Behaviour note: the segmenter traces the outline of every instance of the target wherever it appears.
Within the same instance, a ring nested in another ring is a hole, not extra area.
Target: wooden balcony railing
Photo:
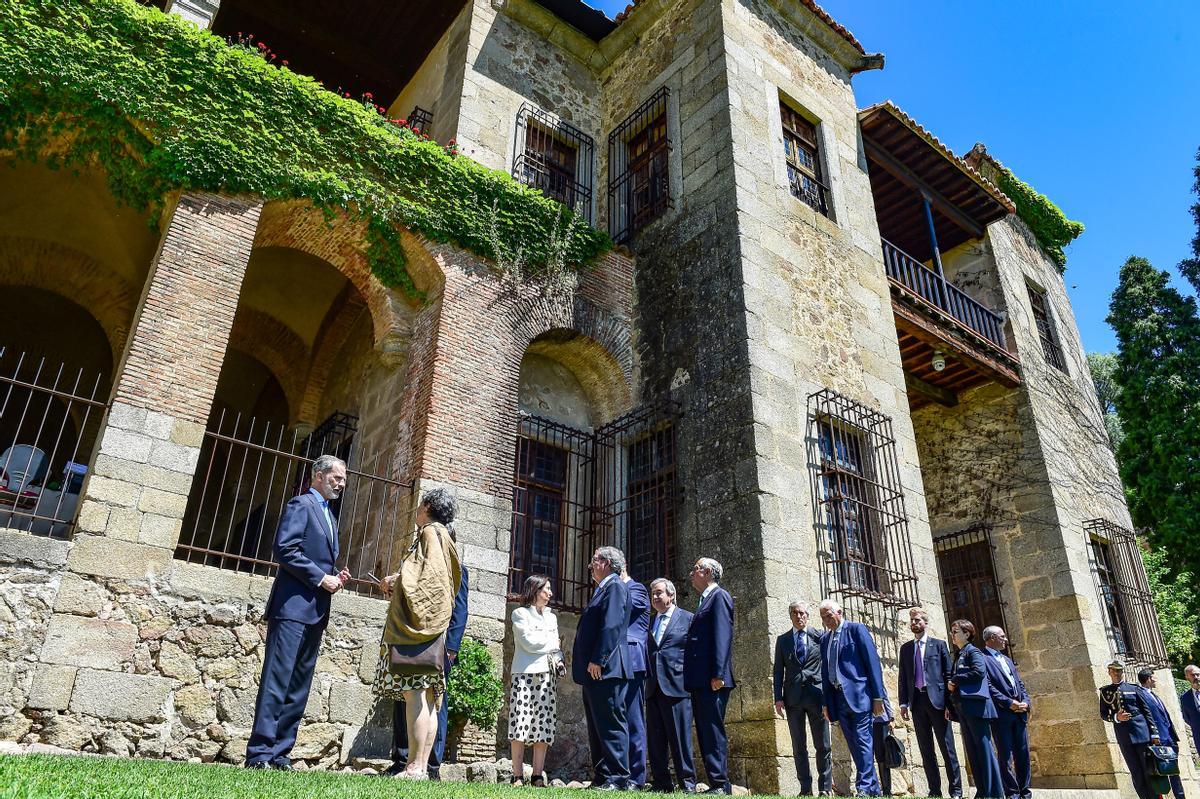
[[[1003,320],[999,316],[938,274],[886,240],[881,240],[886,271],[889,278],[893,283],[917,296],[926,303],[948,315],[967,328],[1003,350],[1007,351]]]

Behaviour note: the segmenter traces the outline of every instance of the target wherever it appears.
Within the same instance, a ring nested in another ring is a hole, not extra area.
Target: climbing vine
[[[534,267],[556,260],[577,269],[611,246],[610,239],[539,192],[422,137],[397,120],[390,120],[367,98],[357,100],[328,91],[314,79],[297,74],[243,42],[229,43],[176,17],[125,0],[0,0],[0,151],[57,168],[101,168],[117,200],[157,219],[170,192],[175,189],[257,195],[269,200],[307,199],[331,218],[339,210],[366,222],[366,253],[375,274],[386,285],[417,295],[407,270],[398,228],[406,227],[439,242],[451,242],[500,264],[517,252]]]
[[[1070,220],[1050,199],[1016,177],[1012,172],[986,153],[981,145],[976,145],[975,152],[980,156],[976,161],[981,175],[996,184],[999,189],[1013,201],[1018,216],[1028,225],[1038,242],[1055,263],[1061,272],[1065,271],[1067,257],[1063,249],[1084,232],[1083,222]]]

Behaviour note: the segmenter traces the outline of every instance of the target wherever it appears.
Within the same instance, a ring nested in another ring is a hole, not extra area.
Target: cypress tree
[[[1119,284],[1112,297],[1108,321],[1116,332],[1118,347],[1114,378],[1120,390],[1115,403],[1124,433],[1117,455],[1135,526],[1150,529],[1153,546],[1171,551],[1173,571],[1200,573],[1200,493],[1200,323],[1195,300],[1170,287],[1167,273],[1154,268],[1145,258],[1132,257],[1121,267]]]
[[[1198,294],[1200,294],[1200,199],[1191,207],[1190,211],[1196,223],[1197,231],[1192,241],[1193,257],[1181,261],[1179,265],[1180,272],[1191,284]],[[1193,191],[1200,198],[1200,150],[1197,154],[1197,164],[1194,168],[1195,181]]]

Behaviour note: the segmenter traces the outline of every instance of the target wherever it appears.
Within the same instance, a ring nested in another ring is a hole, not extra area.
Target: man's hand
[[[1123,710],[1121,710],[1116,713],[1115,717],[1117,721],[1122,722],[1128,721],[1132,718],[1130,712]]]
[[[341,583],[343,587],[349,582],[352,576],[348,569],[344,568],[338,573],[338,578]]]
[[[909,709],[905,706],[900,706],[900,715],[902,719],[906,721],[909,720]]]
[[[829,712],[827,707],[823,706],[822,709],[822,714],[826,722],[832,722]]]
[[[335,575],[325,575],[320,582],[320,587],[327,591],[328,593],[333,594],[340,590],[342,587],[342,583],[339,577]]]
[[[590,662],[588,665],[587,670],[592,679],[600,679],[602,669],[599,663]]]
[[[452,650],[446,649],[446,656],[450,662],[454,662],[456,659],[458,654],[456,650]]]
[[[711,690],[715,692],[720,690],[724,687],[725,683],[724,679],[718,678],[713,678],[711,681]]]
[[[1160,739],[1156,736],[1155,736],[1151,738],[1151,742],[1155,745],[1161,744],[1160,743]]]
[[[386,595],[390,596],[394,586],[400,574],[395,574],[386,576],[380,580],[379,585],[380,590]]]
[[[884,714],[884,703],[882,699],[875,699],[872,703],[872,715],[875,717],[882,717]]]
[[[776,714],[781,718],[785,718],[784,705],[783,701],[776,701],[774,704]]]
[[[947,682],[947,688],[952,692],[956,691],[957,687],[955,681],[951,680]]]
[[[944,712],[944,716],[947,721],[951,721],[951,712],[949,708],[947,708]]]

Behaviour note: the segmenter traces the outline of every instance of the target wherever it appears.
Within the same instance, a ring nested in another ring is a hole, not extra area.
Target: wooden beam
[[[976,238],[983,238],[984,228],[944,196],[880,146],[865,136],[863,136],[864,147],[869,158],[877,163],[894,177],[920,193],[928,195],[930,202],[954,222]]]
[[[929,318],[925,314],[893,296],[892,306],[896,324],[898,329],[952,355],[971,369],[1008,387],[1018,387],[1022,381],[1018,371],[1020,361],[1011,354],[1001,355],[997,352],[974,344],[948,327]]]
[[[958,395],[947,389],[932,384],[905,370],[904,376],[907,388],[910,394],[916,392],[946,407],[952,407],[958,404]]]

